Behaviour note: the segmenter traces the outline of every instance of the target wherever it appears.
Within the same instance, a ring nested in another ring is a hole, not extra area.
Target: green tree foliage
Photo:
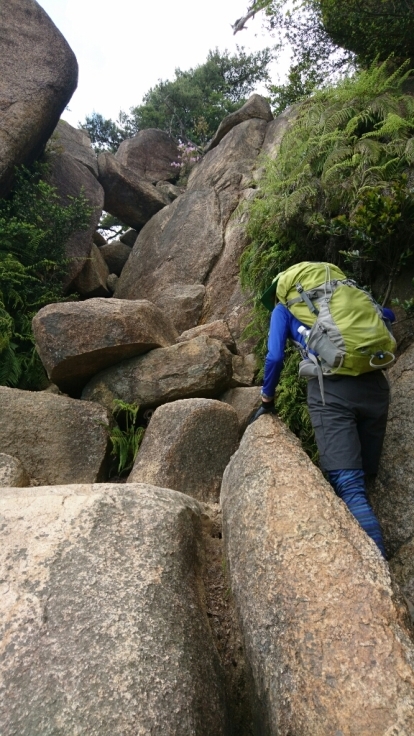
[[[222,53],[217,50],[209,52],[206,62],[187,71],[176,69],[173,81],[162,80],[147,92],[141,105],[131,108],[129,115],[121,111],[117,122],[106,120],[96,113],[86,119],[82,127],[88,131],[96,150],[115,150],[121,141],[143,129],[158,128],[167,132],[175,138],[185,143],[190,141],[202,145],[211,138],[220,123],[225,116],[240,107],[256,85],[269,79],[267,69],[272,57],[269,48],[249,55],[242,48],[238,48],[237,53],[232,55],[226,50]]]
[[[41,388],[45,382],[45,374],[34,347],[31,323],[34,314],[45,305],[62,299],[62,284],[66,271],[67,263],[64,252],[64,244],[72,233],[87,227],[90,215],[90,209],[82,193],[65,207],[60,204],[56,190],[43,180],[48,168],[43,164],[36,164],[29,170],[23,167],[17,170],[13,192],[7,199],[0,200],[0,385],[34,389]]]
[[[408,64],[392,73],[386,61],[328,89],[317,92],[297,108],[296,118],[284,137],[278,159],[265,161],[265,172],[257,195],[250,206],[248,232],[251,242],[241,259],[242,286],[255,294],[253,318],[249,333],[260,337],[259,354],[264,355],[268,321],[268,315],[259,302],[260,295],[278,272],[302,260],[327,260],[339,264],[368,287],[379,277],[389,286],[377,298],[385,299],[390,291],[392,280],[412,253],[414,242],[414,98],[402,91],[409,76]]]
[[[328,34],[323,22],[320,0],[258,0],[249,6],[246,20],[251,13],[261,12],[265,25],[277,42],[275,48],[275,55],[288,46],[291,50],[291,63],[287,82],[269,85],[269,90],[275,113],[279,114],[288,106],[307,97],[316,88],[320,87],[354,69],[354,54],[350,51],[340,47]],[[237,23],[242,24],[244,19],[240,19],[236,24],[235,32],[237,32]]]
[[[392,54],[397,62],[401,63],[407,59],[414,61],[414,0],[348,0],[344,2],[340,0],[318,0],[322,23],[327,33],[334,43],[355,53],[359,62],[365,66],[370,64],[374,59],[385,60]]]

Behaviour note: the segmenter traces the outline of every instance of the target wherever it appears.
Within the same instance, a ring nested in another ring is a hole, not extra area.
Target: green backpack
[[[357,375],[389,366],[395,359],[396,341],[384,321],[381,309],[368,292],[346,277],[344,273],[335,265],[323,262],[301,262],[291,267],[277,276],[271,288],[277,299],[289,309],[297,319],[310,327],[306,339],[307,347],[305,364],[300,375],[319,375],[321,383],[321,374],[326,375],[338,374]]]

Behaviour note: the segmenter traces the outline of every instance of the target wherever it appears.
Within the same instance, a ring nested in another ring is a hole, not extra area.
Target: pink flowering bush
[[[171,162],[171,166],[175,168],[179,171],[179,175],[178,184],[186,184],[190,173],[195,164],[198,162],[201,157],[198,148],[194,145],[190,143],[184,143],[179,140],[178,148],[180,152],[178,156],[178,161]]]

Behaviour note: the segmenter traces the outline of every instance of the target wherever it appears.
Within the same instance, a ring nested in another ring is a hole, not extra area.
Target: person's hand
[[[261,416],[265,414],[271,414],[276,415],[276,410],[274,400],[269,401],[265,401],[262,399],[261,405],[249,421],[248,425],[252,424],[255,421]]]

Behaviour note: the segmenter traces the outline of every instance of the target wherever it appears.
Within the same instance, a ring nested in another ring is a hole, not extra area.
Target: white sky
[[[236,51],[236,44],[245,46],[246,51],[256,51],[272,43],[271,37],[262,31],[260,15],[248,22],[248,29],[233,36],[231,24],[246,12],[248,0],[209,0],[203,3],[191,0],[87,0],[38,0],[68,42],[77,57],[79,68],[78,88],[62,117],[75,126],[94,110],[105,117],[116,118],[120,109],[128,111],[130,107],[140,104],[144,94],[161,79],[173,79],[175,68],[188,69],[204,62],[210,49]],[[273,68],[272,73],[276,82],[277,70]]]

